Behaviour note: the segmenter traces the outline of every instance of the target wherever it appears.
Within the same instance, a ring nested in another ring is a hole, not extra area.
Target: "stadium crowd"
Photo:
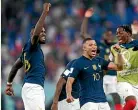
[[[88,32],[95,40],[99,41],[103,41],[103,34],[107,29],[113,31],[113,36],[115,36],[115,31],[118,25],[128,24],[132,26],[133,32],[135,38],[138,39],[138,1],[136,0],[76,0],[49,0],[52,6],[48,17],[46,23],[47,41],[46,45],[42,46],[45,58],[45,62],[47,69],[46,79],[45,86],[46,92],[50,97],[46,98],[46,106],[47,110],[50,110],[47,108],[51,101],[54,94],[55,85],[60,75],[64,69],[66,64],[70,61],[78,57],[81,53],[81,49],[82,39],[80,36],[80,28],[84,15],[85,10],[90,7],[94,7],[95,11],[95,15],[89,19]],[[8,75],[13,63],[20,54],[21,51],[24,44],[30,37],[30,30],[35,24],[39,17],[41,13],[42,8],[43,0],[2,0],[1,16],[2,18],[1,33],[2,31],[1,38],[2,42],[1,51],[1,59],[2,59],[1,63],[2,97],[2,110],[23,110],[23,104],[20,95],[20,90],[22,85],[22,81],[24,73],[23,70],[20,70],[14,81],[15,85],[15,91],[16,97],[9,97],[4,95],[4,90]],[[115,37],[114,37],[114,41],[116,41]],[[47,89],[51,87],[53,89]]]

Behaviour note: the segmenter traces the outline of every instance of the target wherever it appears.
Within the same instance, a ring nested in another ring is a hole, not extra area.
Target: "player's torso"
[[[31,47],[31,44],[29,43],[28,42],[26,46],[25,44],[25,46],[22,53],[22,62],[23,62],[26,75],[25,74],[24,82],[37,83],[41,85],[43,85],[44,77],[45,77],[45,73],[46,69],[45,71],[44,57],[43,53],[40,47],[40,45],[39,45],[35,47]]]
[[[81,64],[80,63],[81,69],[80,73],[78,77],[80,84],[80,104],[81,106],[86,103],[89,102],[106,102],[106,99],[103,88],[103,72],[101,66],[101,65],[96,58],[95,58],[91,60],[87,59],[88,58],[84,58],[80,60]]]
[[[123,67],[123,70],[122,71],[118,71],[118,81],[124,82],[128,82],[133,85],[138,85],[138,51],[133,51],[133,47],[128,49],[125,49],[123,46],[121,49],[121,53],[123,56],[123,60],[124,58],[125,63]],[[115,62],[117,59],[117,53],[114,51],[113,50],[114,54]]]

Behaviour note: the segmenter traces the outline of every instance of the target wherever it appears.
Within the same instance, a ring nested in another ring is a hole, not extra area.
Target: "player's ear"
[[[30,34],[31,38],[32,37],[34,32],[34,28],[32,28]]]
[[[86,51],[86,46],[87,45],[83,44],[83,51]]]

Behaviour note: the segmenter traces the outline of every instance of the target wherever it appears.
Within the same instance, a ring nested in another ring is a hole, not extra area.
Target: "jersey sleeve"
[[[80,66],[81,63],[79,61],[78,59],[76,62],[75,61],[71,67],[71,71],[72,70],[70,74],[69,73],[69,77],[72,77],[76,79],[78,76],[81,70],[81,64]]]
[[[74,60],[70,62],[69,62],[66,67],[62,74],[61,73],[61,77],[63,77],[66,81],[69,75],[72,71],[71,65],[73,64]]]
[[[105,59],[101,58],[100,61],[101,65],[103,70],[107,70],[108,68],[108,64],[109,66],[110,61],[106,61]]]

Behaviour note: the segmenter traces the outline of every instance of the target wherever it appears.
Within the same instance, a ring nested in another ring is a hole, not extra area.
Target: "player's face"
[[[87,54],[91,57],[95,57],[97,53],[97,46],[95,40],[89,40],[87,41],[86,42],[86,50]]]
[[[119,44],[126,43],[128,40],[128,33],[124,31],[124,29],[120,27],[121,28],[117,28],[116,34],[118,39]]]
[[[113,35],[111,31],[108,31],[104,33],[104,40],[105,40],[109,43],[113,42]]]
[[[46,38],[46,33],[44,28],[42,28],[42,30],[40,34],[39,35],[39,40],[40,44],[45,44]]]

